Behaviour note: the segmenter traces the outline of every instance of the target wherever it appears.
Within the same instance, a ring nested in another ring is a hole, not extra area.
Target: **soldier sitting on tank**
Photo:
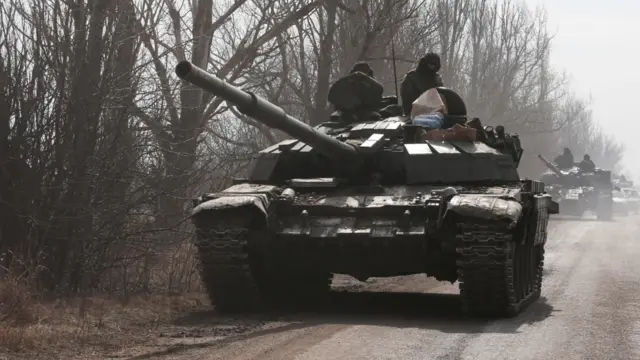
[[[555,164],[560,168],[563,169],[567,169],[573,167],[575,164],[573,155],[569,148],[564,148],[564,151],[562,155],[557,156],[554,160]]]
[[[580,169],[585,172],[593,172],[595,169],[595,165],[588,154],[585,154],[582,161],[579,164]]]
[[[396,96],[386,96],[381,99],[380,105],[378,111],[380,115],[384,118],[395,116],[402,116],[402,109],[398,105]],[[350,75],[356,72],[360,72],[370,77],[375,79],[374,72],[370,66],[367,62],[357,62],[350,71]]]
[[[342,121],[352,122],[363,121],[373,121],[378,120],[382,117],[379,112],[382,104],[382,100],[383,86],[373,78],[373,71],[369,65],[363,61],[354,65],[349,74],[339,79],[330,87],[328,95],[328,101],[335,106],[336,112],[332,114],[332,118],[337,118]]]
[[[402,107],[405,115],[410,115],[413,102],[422,94],[431,88],[435,87],[444,86],[441,76],[438,73],[441,67],[441,62],[438,54],[430,52],[420,59],[417,68],[408,72],[402,81],[401,86]]]

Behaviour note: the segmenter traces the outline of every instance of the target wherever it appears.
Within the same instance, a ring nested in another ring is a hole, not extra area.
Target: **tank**
[[[542,155],[538,154],[539,159],[547,166],[548,170],[542,174],[540,180],[547,185],[546,189],[548,193],[558,200],[559,206],[560,214],[572,216],[583,216],[586,211],[590,211],[595,212],[599,220],[609,220],[612,218],[614,201],[613,194],[614,186],[612,182],[612,172],[598,168],[593,171],[584,171],[578,166],[574,166],[568,169],[560,169]]]
[[[616,173],[612,173],[613,195],[613,215],[626,216],[638,212],[638,200],[637,191],[635,190],[633,181],[629,180],[622,174]]]
[[[634,187],[634,183],[632,180],[628,180],[624,175],[612,173],[612,181],[613,185],[618,187],[619,188],[632,188]]]
[[[517,168],[523,153],[518,135],[505,132],[503,127],[480,127],[483,141],[426,140],[422,129],[401,116],[383,117],[369,113],[357,118],[332,115],[334,120],[313,127],[288,115],[280,108],[253,94],[235,87],[183,60],[176,66],[176,74],[182,79],[226,101],[243,113],[266,125],[283,131],[292,137],[255,154],[247,179],[235,179],[233,185],[217,193],[204,194],[194,201],[192,216],[203,282],[216,309],[221,312],[252,312],[314,304],[330,299],[330,287],[333,274],[347,274],[363,281],[371,277],[391,277],[422,273],[440,280],[459,283],[462,310],[469,315],[499,317],[516,316],[540,296],[549,215],[558,212],[557,206],[540,181],[520,179]],[[453,124],[466,119],[466,109],[461,98],[452,89],[438,88],[447,101]]]

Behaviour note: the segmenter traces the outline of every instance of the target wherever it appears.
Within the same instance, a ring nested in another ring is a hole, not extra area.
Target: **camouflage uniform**
[[[575,164],[573,155],[570,150],[571,149],[565,148],[564,149],[564,153],[554,159],[555,164],[560,168],[564,169],[573,167]]]
[[[364,116],[365,120],[374,120],[380,117],[402,116],[402,109],[397,103],[397,96],[389,96],[383,97],[383,88],[381,84],[374,79],[374,73],[369,64],[365,62],[359,62],[354,65],[349,74],[335,82],[329,90],[329,102],[333,104],[337,110],[344,112],[346,116],[353,115],[359,118]],[[333,113],[332,118],[339,117],[339,113]]]
[[[587,172],[596,170],[595,169],[595,165],[593,161],[591,160],[589,155],[587,154],[585,154],[582,161],[580,162],[579,166],[581,169],[582,170]]]
[[[330,87],[328,95],[328,100],[334,107],[336,111],[332,115],[332,119],[350,122],[375,120],[381,117],[376,110],[380,109],[382,101],[383,87],[380,83],[373,78],[373,72],[368,63],[360,62],[354,65],[349,74],[339,79]]]
[[[420,60],[417,68],[407,73],[403,79],[401,85],[401,91],[402,107],[405,115],[409,115],[414,101],[423,93],[431,88],[444,86],[441,76],[437,73],[440,69],[440,57],[434,53],[429,53]]]

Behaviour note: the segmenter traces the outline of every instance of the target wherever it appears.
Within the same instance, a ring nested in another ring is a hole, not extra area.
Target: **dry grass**
[[[119,249],[110,256],[114,263],[108,269],[103,275],[101,285],[106,291],[126,293],[130,291],[142,291],[155,293],[159,292],[176,294],[181,293],[202,291],[196,256],[196,250],[190,238],[184,238],[168,245],[149,247],[126,247]],[[157,242],[163,244],[162,240]]]
[[[164,331],[174,318],[187,312],[207,308],[209,303],[206,297],[201,291],[200,279],[197,273],[193,246],[186,240],[176,246],[144,256],[137,256],[140,260],[128,263],[126,268],[114,268],[105,275],[104,281],[106,285],[99,294],[52,300],[42,300],[27,277],[12,269],[2,268],[6,274],[0,274],[0,360],[18,358],[32,359],[41,358],[91,358],[91,354],[115,351],[154,340],[159,332]],[[132,291],[138,291],[138,295],[131,295]],[[132,257],[138,254],[126,253]]]
[[[29,287],[13,280],[4,280],[0,285],[0,360],[5,352],[12,357],[41,358],[53,355],[57,358],[69,358],[83,354],[94,354],[114,351],[146,342],[156,334],[159,328],[168,324],[177,315],[206,306],[206,298],[200,293],[176,296],[144,295],[126,298],[111,298],[104,296],[97,296],[60,300],[50,302],[38,301],[37,297],[29,291]]]

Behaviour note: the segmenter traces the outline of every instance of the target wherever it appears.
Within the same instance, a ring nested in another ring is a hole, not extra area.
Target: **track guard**
[[[266,185],[242,184],[237,184],[220,193],[207,194],[201,197],[197,200],[198,204],[192,211],[192,218],[204,211],[217,211],[247,207],[252,207],[258,210],[266,216],[268,212],[270,201],[283,191],[277,187]]]

